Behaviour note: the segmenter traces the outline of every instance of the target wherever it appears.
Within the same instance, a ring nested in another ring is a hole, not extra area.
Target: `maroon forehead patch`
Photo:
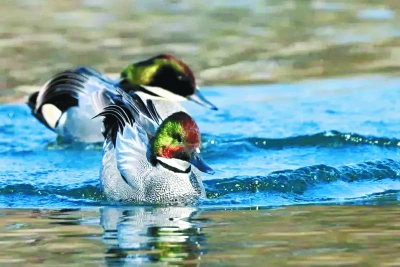
[[[199,146],[200,142],[200,132],[198,127],[195,121],[186,113],[181,111],[175,113],[168,117],[169,120],[173,121],[177,121],[182,126],[184,138],[189,146]]]
[[[200,145],[200,134],[199,129],[197,125],[194,120],[190,117],[182,123],[186,140],[188,145],[196,147]]]
[[[163,57],[170,61],[174,61],[180,66],[183,68],[184,72],[189,78],[192,85],[194,87],[196,86],[195,77],[191,69],[182,61],[176,57],[172,55],[168,54],[163,54],[159,56],[162,57]]]

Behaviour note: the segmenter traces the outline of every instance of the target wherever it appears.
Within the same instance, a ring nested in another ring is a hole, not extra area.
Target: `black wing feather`
[[[156,121],[158,125],[161,125],[162,121],[163,121],[161,117],[157,111],[155,107],[154,102],[150,99],[148,99],[147,102],[147,106],[149,110],[150,113],[154,119],[154,121]]]
[[[96,117],[103,116],[104,118],[103,122],[105,130],[103,132],[104,138],[111,138],[111,139],[115,146],[117,131],[122,132],[124,128],[127,124],[134,125],[132,124],[137,123],[147,131],[147,133],[150,137],[155,134],[156,128],[163,122],[157,111],[154,104],[151,100],[146,101],[146,105],[141,98],[133,91],[126,92],[122,89],[116,86],[115,88],[118,94],[114,96],[112,100],[114,104],[105,107]]]
[[[150,120],[154,122],[158,125],[160,125],[162,121],[162,120],[157,112],[153,103],[151,99],[147,100],[147,106],[140,97],[133,91],[126,92],[120,88],[116,88],[117,91],[122,97],[129,105],[129,106],[133,108],[136,113],[141,114],[145,116]],[[150,105],[148,104],[151,103]]]
[[[94,118],[101,116],[105,117],[103,121],[104,127],[103,136],[106,138],[110,136],[115,146],[116,135],[118,131],[122,132],[127,123],[128,124],[133,125],[134,119],[130,111],[126,106],[113,104],[104,108],[102,112],[96,115]]]
[[[54,77],[44,85],[39,92],[36,101],[35,113],[46,103],[51,103],[55,105],[62,111],[64,111],[70,107],[78,104],[78,100],[79,94],[85,94],[85,88],[84,84],[88,79],[87,77],[80,74],[73,73],[72,71],[67,70],[67,71],[60,73]]]

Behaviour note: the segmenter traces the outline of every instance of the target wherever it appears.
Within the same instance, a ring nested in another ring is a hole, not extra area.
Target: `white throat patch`
[[[162,162],[167,165],[177,169],[183,172],[187,170],[190,166],[191,165],[189,162],[178,159],[172,158],[170,159],[162,157],[157,157],[157,161],[158,160]]]
[[[179,95],[173,93],[163,88],[159,87],[147,86],[142,85],[140,86],[151,92],[157,95],[157,97],[146,94],[146,98],[150,99],[153,98],[159,98],[171,101],[187,101],[187,99],[186,98]]]

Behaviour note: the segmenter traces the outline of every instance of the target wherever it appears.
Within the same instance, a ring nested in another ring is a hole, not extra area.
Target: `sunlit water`
[[[377,200],[375,195],[400,190],[400,108],[398,104],[400,79],[382,76],[307,81],[296,84],[288,84],[203,88],[204,94],[220,108],[216,113],[190,103],[184,104],[198,123],[202,133],[204,157],[217,172],[214,176],[203,176],[209,199],[200,200],[199,205],[203,207],[271,206],[293,204],[358,201]],[[0,194],[2,207],[82,207],[103,205],[104,201],[98,188],[98,174],[101,156],[101,145],[63,147],[55,142],[56,136],[33,118],[25,105],[2,105],[0,109],[0,151],[2,160],[0,164]]]
[[[102,154],[100,146],[62,146],[57,144],[55,135],[34,119],[25,105],[0,105],[0,208],[24,208],[24,210],[5,209],[0,212],[2,236],[0,262],[51,264],[63,259],[72,264],[90,263],[104,265],[128,263],[132,264],[164,261],[196,265],[204,261],[208,264],[232,265],[236,254],[240,256],[234,264],[262,264],[267,254],[270,264],[307,264],[311,262],[349,265],[381,262],[378,249],[380,242],[388,242],[387,254],[395,255],[400,226],[397,208],[400,202],[400,108],[398,104],[400,78],[377,75],[347,78],[311,80],[290,84],[213,87],[203,88],[204,95],[220,108],[216,113],[190,103],[184,105],[197,121],[202,132],[204,158],[216,171],[215,176],[203,176],[208,197],[192,207],[139,207],[111,205],[103,198],[99,189],[98,173]]]

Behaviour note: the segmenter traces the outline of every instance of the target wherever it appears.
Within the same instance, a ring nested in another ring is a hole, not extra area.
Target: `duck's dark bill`
[[[192,95],[187,97],[187,99],[195,102],[207,108],[214,110],[218,110],[219,109],[215,106],[204,97],[196,87],[195,93]]]
[[[196,167],[201,171],[210,174],[214,174],[215,172],[212,168],[207,165],[201,157],[200,155],[194,155],[190,161],[190,163],[194,165]]]

